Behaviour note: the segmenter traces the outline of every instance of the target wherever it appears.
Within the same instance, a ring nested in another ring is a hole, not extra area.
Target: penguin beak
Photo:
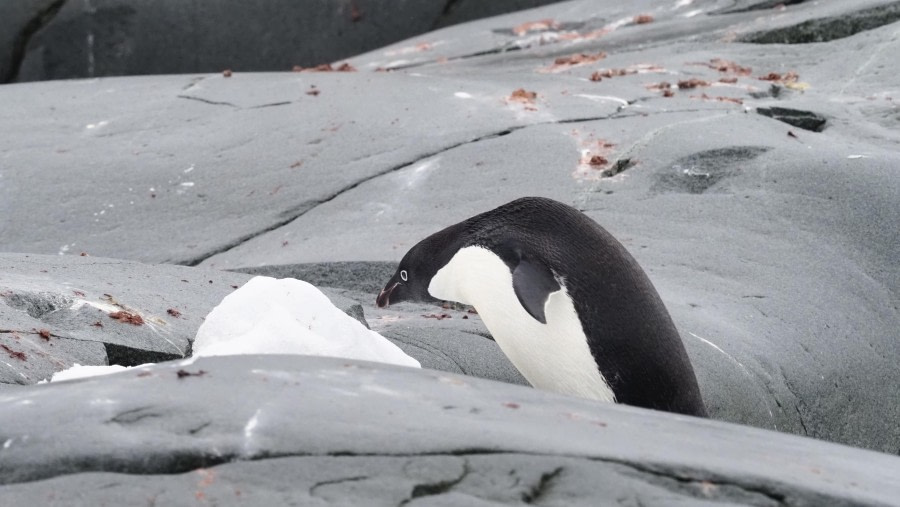
[[[376,299],[376,305],[380,308],[384,307],[389,306],[390,302],[390,297],[392,292],[401,282],[395,282],[395,283],[386,288],[381,291]]]

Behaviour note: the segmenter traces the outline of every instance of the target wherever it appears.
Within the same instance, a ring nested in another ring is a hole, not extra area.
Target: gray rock
[[[0,323],[0,383],[32,384],[74,364],[93,365],[115,364],[130,366],[185,357],[190,354],[191,343],[203,319],[222,298],[249,279],[248,275],[167,265],[153,266],[132,262],[88,257],[0,254]],[[325,287],[324,291],[337,307],[366,325],[362,305]]]
[[[488,3],[429,1],[311,1],[299,2],[272,0],[250,3],[234,0],[132,2],[120,0],[93,0],[88,2],[8,0],[9,6],[0,6],[0,32],[10,34],[0,39],[0,51],[12,53],[0,66],[0,82],[129,75],[238,71],[286,71],[297,65],[309,67],[351,56],[428,31],[435,27],[550,3],[557,0],[498,0]]]
[[[27,43],[34,33],[54,16],[65,2],[65,0],[6,0],[0,4],[0,83],[10,82],[16,75],[24,55]]]
[[[900,446],[900,406],[884,402],[900,391],[898,271],[900,193],[896,91],[899,86],[897,25],[856,24],[821,43],[774,45],[732,41],[817,20],[872,16],[870,9],[893,9],[888,1],[796,3],[781,9],[702,15],[761,2],[698,1],[680,6],[646,0],[638,3],[575,1],[445,29],[352,59],[359,72],[148,77],[3,86],[0,120],[0,236],[5,250],[51,254],[78,253],[229,269],[305,263],[396,262],[409,246],[437,229],[522,195],[545,195],[576,205],[606,227],[630,249],[658,288],[683,337],[714,417],[895,453]],[[415,351],[415,339],[436,328],[449,332],[437,340],[447,345],[466,333],[461,316],[440,320],[420,317],[443,309],[391,309],[400,324],[383,327]],[[807,131],[752,112],[775,107],[804,111],[829,119],[821,132]],[[483,372],[462,355],[442,359],[436,352],[431,364]],[[46,323],[24,320],[22,330],[38,329]]]
[[[681,505],[720,504],[786,505],[890,505],[900,496],[900,458],[747,427],[571,398],[447,373],[326,358],[271,356],[240,356],[169,362],[141,371],[2,392],[0,402],[11,409],[0,413],[3,458],[0,462],[0,494],[10,505],[192,503],[310,504],[425,505],[495,505],[499,503]]]
[[[153,265],[91,257],[0,254],[0,313],[0,384],[33,384],[75,364],[131,366],[186,357],[202,320],[225,296],[248,280],[251,275],[169,265]],[[356,264],[354,269],[341,270],[332,264],[320,266],[287,266],[277,269],[256,269],[256,275],[299,278],[316,285],[339,282],[356,290],[328,287],[320,288],[337,307],[369,328],[365,311],[370,312],[371,326],[421,362],[424,367],[515,383],[527,384],[495,344],[477,316],[458,310],[437,310],[442,318],[457,317],[439,326],[433,325],[434,307],[410,305],[405,318],[397,318],[397,312],[374,308],[374,296],[357,288],[368,286],[373,273],[383,274],[388,264]],[[142,317],[140,326],[112,318],[108,314],[124,311]]]

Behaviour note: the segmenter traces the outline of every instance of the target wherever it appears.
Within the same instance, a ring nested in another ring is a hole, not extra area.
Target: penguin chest
[[[436,273],[429,286],[429,293],[436,298],[473,305],[503,352],[530,383],[537,388],[587,398],[609,401],[615,401],[614,393],[600,372],[588,346],[588,340],[576,311],[563,282],[560,290],[550,294],[544,306],[546,324],[540,322],[527,312],[515,294],[511,271],[501,258],[486,248],[473,246],[460,249],[450,262]]]

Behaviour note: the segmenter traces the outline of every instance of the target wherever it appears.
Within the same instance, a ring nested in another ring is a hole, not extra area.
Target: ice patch
[[[198,330],[193,346],[194,356],[214,356],[244,354],[293,354],[336,357],[372,361],[420,368],[419,362],[404,353],[401,349],[379,334],[366,328],[360,323],[333,305],[323,293],[309,283],[293,279],[276,279],[268,277],[254,277],[244,285],[224,298],[207,316]]]

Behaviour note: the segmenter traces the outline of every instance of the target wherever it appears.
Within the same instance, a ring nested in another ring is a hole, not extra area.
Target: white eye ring
[[[406,282],[408,279],[408,275],[406,270],[401,270],[400,273],[400,277],[402,281]]]

